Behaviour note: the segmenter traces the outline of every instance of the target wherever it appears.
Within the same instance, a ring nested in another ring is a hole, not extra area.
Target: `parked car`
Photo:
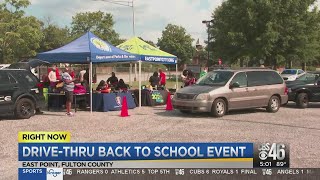
[[[36,59],[30,59],[28,60],[22,61],[15,63],[12,64],[8,67],[6,68],[13,69],[23,69],[27,70],[31,72],[37,77],[39,78],[39,75],[36,69],[36,67],[43,65],[47,65],[50,63],[48,62]]]
[[[10,66],[10,64],[0,64],[0,69],[2,69],[6,68]]]
[[[295,102],[297,107],[302,108],[307,108],[309,104],[309,102],[320,102],[320,83],[319,72],[315,74],[315,78],[313,82],[314,83],[304,84],[291,84],[287,85],[288,87],[289,97],[289,101],[293,101]]]
[[[289,87],[299,85],[312,85],[316,84],[320,76],[320,71],[315,71],[311,72],[308,72],[296,79],[297,80],[291,81],[287,81],[286,83],[288,88]]]
[[[27,70],[17,69],[1,69],[0,72],[0,114],[14,114],[17,118],[22,119],[27,119],[34,115],[36,109],[40,109],[44,108],[45,104],[44,96],[42,92],[39,88],[39,81],[31,72]]]
[[[225,113],[231,110],[240,109],[265,107],[270,112],[277,112],[282,104],[287,103],[288,99],[286,84],[279,74],[275,71],[268,69],[244,69],[242,70],[218,70],[207,73],[207,75],[197,81],[195,85],[186,87],[181,89],[176,92],[172,100],[174,108],[179,110],[184,113],[197,112],[210,112],[213,116],[218,117],[225,115]]]
[[[285,70],[281,72],[281,77],[286,81],[293,81],[305,74],[305,72],[303,70],[299,69],[285,69]]]

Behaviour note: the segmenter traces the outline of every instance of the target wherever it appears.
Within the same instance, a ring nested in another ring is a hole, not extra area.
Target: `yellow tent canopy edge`
[[[139,38],[138,37],[134,37],[117,46],[119,48],[125,51],[135,54],[147,56],[151,56],[166,57],[176,57],[176,56],[169,53],[163,51],[145,42]]]

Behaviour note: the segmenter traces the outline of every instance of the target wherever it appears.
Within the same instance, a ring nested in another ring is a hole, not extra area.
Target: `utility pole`
[[[210,25],[214,22],[213,18],[212,20],[203,20],[202,23],[205,24],[206,24],[207,28],[208,37],[207,42],[207,60],[208,58],[207,65],[210,59],[210,52],[209,48],[210,36],[210,29],[212,26]]]

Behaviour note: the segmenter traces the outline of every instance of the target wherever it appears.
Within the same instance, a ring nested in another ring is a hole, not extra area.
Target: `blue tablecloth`
[[[131,93],[94,93],[93,96],[93,103],[92,101],[93,107],[93,111],[103,111],[101,112],[114,111],[121,110],[122,105],[123,97],[126,96],[128,107],[130,109],[132,109],[136,107],[136,105],[133,98]]]

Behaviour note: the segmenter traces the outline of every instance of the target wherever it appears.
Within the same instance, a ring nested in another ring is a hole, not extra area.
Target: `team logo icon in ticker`
[[[185,174],[184,169],[175,169],[175,174],[178,175],[184,175]]]
[[[262,169],[262,174],[265,175],[272,175],[272,169]]]

